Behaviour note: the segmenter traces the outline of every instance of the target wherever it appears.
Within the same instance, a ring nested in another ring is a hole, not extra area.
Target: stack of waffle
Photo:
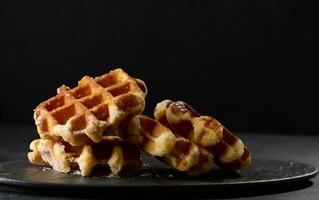
[[[30,149],[33,151],[28,154],[29,161],[35,164],[51,166],[57,171],[66,173],[75,170],[79,170],[83,176],[89,175],[95,165],[107,165],[111,171],[111,175],[116,175],[124,168],[137,169],[140,164],[139,150],[132,145],[125,142],[117,136],[105,136],[109,133],[117,129],[122,122],[135,115],[143,112],[145,104],[145,97],[147,94],[146,86],[143,81],[131,77],[121,69],[117,69],[98,77],[94,78],[86,76],[81,79],[76,87],[71,89],[64,85],[57,89],[57,95],[39,104],[35,110],[34,114],[34,118],[40,138],[31,142]]]
[[[251,161],[251,154],[240,139],[231,133],[215,119],[209,116],[202,116],[186,103],[180,101],[174,102],[168,99],[158,103],[154,111],[154,119],[142,114],[145,106],[145,98],[147,94],[147,87],[142,80],[133,78],[119,68],[96,78],[86,76],[80,80],[78,86],[72,89],[65,86],[60,87],[56,96],[43,102],[35,109],[34,118],[40,138],[32,141],[30,147],[32,151],[28,154],[29,162],[40,165],[50,166],[57,171],[65,173],[80,169],[82,176],[89,176],[95,165],[106,165],[110,170],[110,175],[118,175],[124,169],[137,170],[141,164],[139,150],[140,149],[178,170],[183,171],[192,176],[207,173],[216,165],[220,168],[230,170],[237,170],[249,166]]]

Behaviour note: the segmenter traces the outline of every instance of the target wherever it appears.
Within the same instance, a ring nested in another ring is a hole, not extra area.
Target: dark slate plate
[[[303,163],[292,161],[260,160],[254,160],[251,168],[238,172],[229,172],[217,170],[205,175],[197,177],[191,177],[172,169],[161,166],[144,166],[139,175],[132,177],[117,177],[109,178],[99,175],[84,178],[79,175],[73,174],[65,174],[56,172],[50,169],[32,165],[25,161],[17,161],[2,163],[0,165],[0,180],[1,188],[16,191],[40,190],[42,191],[49,190],[75,191],[69,189],[76,189],[79,191],[93,191],[97,192],[101,191],[105,192],[109,191],[112,192],[120,190],[125,191],[131,190],[136,192],[142,190],[149,189],[167,191],[162,189],[172,188],[180,190],[197,189],[199,188],[207,190],[212,190],[217,189],[226,191],[230,188],[251,188],[255,186],[279,185],[307,180],[313,177],[318,173],[318,169],[312,166]]]

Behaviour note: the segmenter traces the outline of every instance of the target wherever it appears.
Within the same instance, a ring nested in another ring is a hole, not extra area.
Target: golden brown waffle
[[[155,119],[167,127],[171,129],[173,133],[179,135],[188,139],[209,151],[214,156],[214,160],[219,167],[226,169],[239,169],[250,165],[251,161],[251,155],[249,150],[244,145],[240,139],[232,134],[215,119],[212,117],[206,116],[202,116],[186,103],[180,101],[174,102],[170,100],[165,100],[159,103],[158,103],[154,111]]]
[[[28,153],[29,161],[34,164],[46,166],[52,166],[54,170],[66,173],[77,170],[79,169],[82,176],[88,176],[91,172],[94,166],[99,165],[108,165],[111,171],[110,177],[111,176],[117,175],[124,167],[133,170],[137,170],[141,164],[140,159],[139,150],[135,147],[123,141],[118,136],[104,136],[102,141],[99,143],[92,143],[87,145],[77,146],[73,146],[65,142],[60,142],[44,139],[37,139],[31,142],[30,149],[33,151]]]
[[[47,100],[38,105],[34,113],[34,117],[41,139],[59,140],[60,138],[74,146],[86,144],[91,140],[97,143],[101,141],[102,137],[106,131],[116,129],[120,123],[128,117],[143,112],[145,104],[145,97],[147,94],[147,89],[145,83],[139,79],[135,79],[131,77],[121,69],[115,69],[104,75],[94,78],[87,76],[83,77],[75,88],[71,89],[63,85],[57,90],[58,95]]]
[[[142,149],[146,152],[156,157],[170,165],[180,171],[184,171],[191,175],[198,175],[203,173],[207,173],[213,166],[212,155],[203,149],[200,148],[195,144],[189,140],[181,137],[175,137],[170,129],[162,125],[158,122],[144,115],[136,115],[128,122],[127,126],[122,127],[118,132],[119,136],[124,140]]]

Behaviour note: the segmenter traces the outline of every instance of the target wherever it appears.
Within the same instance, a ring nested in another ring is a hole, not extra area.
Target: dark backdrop
[[[62,84],[73,86],[84,75],[99,75],[119,66],[127,70],[130,74],[146,81],[149,89],[146,113],[151,114],[156,102],[164,99],[183,100],[191,104],[202,113],[213,115],[232,130],[297,133],[319,132],[319,106],[318,79],[319,69],[315,67],[312,49],[318,38],[313,29],[319,24],[316,19],[317,5],[304,1],[229,1],[127,1],[23,1],[1,0],[0,15],[0,63],[1,69],[0,90],[0,118],[3,123],[22,123],[33,124],[33,109],[38,103],[55,94],[56,88]]]

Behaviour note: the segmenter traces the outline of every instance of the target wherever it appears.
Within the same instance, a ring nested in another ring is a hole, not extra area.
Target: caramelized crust
[[[147,89],[145,83],[139,79],[135,79],[131,77],[121,69],[117,69],[96,78],[86,76],[81,79],[76,87],[71,89],[64,85],[57,89],[58,95],[47,100],[38,105],[34,113],[34,118],[39,134],[42,139],[58,140],[60,138],[74,146],[87,144],[90,140],[97,143],[101,141],[104,134],[107,131],[116,129],[122,121],[131,116],[143,112],[145,104],[145,97],[147,94]]]
[[[154,115],[155,119],[172,130],[174,134],[184,137],[188,139],[209,151],[214,157],[215,163],[221,168],[234,170],[243,168],[249,166],[251,162],[251,152],[246,148],[241,140],[226,129],[222,124],[212,117],[200,115],[197,111],[187,104],[180,101],[174,102],[170,100],[165,100],[159,103],[158,103],[154,111]]]

